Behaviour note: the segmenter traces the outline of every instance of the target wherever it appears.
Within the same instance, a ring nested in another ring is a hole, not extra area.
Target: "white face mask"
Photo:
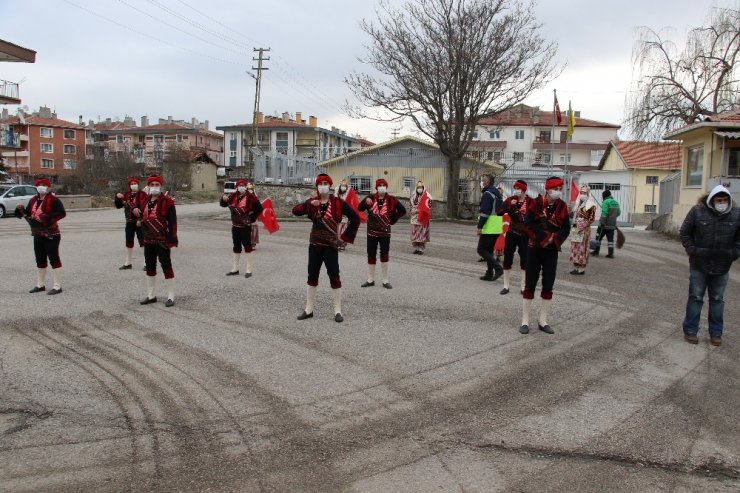
[[[48,187],[44,186],[45,185],[41,185],[37,187],[37,190],[39,194],[44,195],[48,192]]]
[[[580,194],[580,197],[581,201],[586,201],[588,199],[588,195],[586,194]]]
[[[342,193],[346,192],[347,191],[347,187],[343,185],[342,184],[339,188],[339,192]]]
[[[378,193],[381,195],[385,194],[387,190],[387,187],[383,186],[379,186],[377,189]]]
[[[562,191],[558,190],[551,190],[547,192],[551,198],[555,200],[560,199],[562,195]]]
[[[729,203],[716,203],[714,207],[716,211],[721,213],[726,212],[729,208]]]
[[[320,194],[324,195],[328,194],[330,190],[330,186],[328,185],[318,185],[317,189]]]
[[[417,194],[421,195],[423,193],[424,189],[422,188],[417,188],[416,190]]]
[[[130,188],[132,192],[136,192],[140,189],[139,188],[138,184],[132,184],[131,183]]]
[[[245,193],[247,189],[246,186],[238,186],[237,189],[237,191],[241,194]]]
[[[150,185],[149,189],[149,193],[152,195],[159,195],[161,191],[161,188],[159,187],[151,187]]]
[[[519,189],[514,189],[513,191],[513,195],[517,197],[519,197],[523,196],[523,191]]]

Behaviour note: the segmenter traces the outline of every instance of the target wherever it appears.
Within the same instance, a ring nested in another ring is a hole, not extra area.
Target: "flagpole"
[[[553,108],[552,121],[552,127],[550,141],[551,139],[551,154],[549,162],[549,171],[552,171],[554,156],[554,150],[555,128],[555,124],[557,117],[556,113],[557,109],[554,104]],[[556,90],[557,89],[553,89],[554,97],[554,102],[557,101]]]

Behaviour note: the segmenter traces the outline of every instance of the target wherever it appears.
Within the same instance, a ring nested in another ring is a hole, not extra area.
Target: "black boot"
[[[608,253],[606,256],[606,258],[614,258],[614,249],[613,247],[609,247],[608,249]]]
[[[486,271],[486,273],[482,276],[480,278],[481,280],[488,281],[492,281],[493,279],[493,272],[491,271]]]

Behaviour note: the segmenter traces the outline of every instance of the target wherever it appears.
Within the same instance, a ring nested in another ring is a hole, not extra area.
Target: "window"
[[[516,162],[523,162],[524,158],[524,153],[522,152],[513,152],[513,161]]]
[[[494,158],[494,152],[490,151],[488,152],[487,153],[487,160],[493,160]]]
[[[518,140],[524,140],[524,130],[516,130],[515,133],[515,139]]]
[[[565,153],[561,153],[559,156],[559,163],[564,164],[566,163],[566,155]],[[570,163],[571,161],[571,153],[567,153],[567,163]]]
[[[537,138],[537,142],[545,143],[549,143],[551,138],[551,132],[548,130],[540,130],[539,135]]]
[[[51,159],[41,159],[41,163],[40,167],[46,169],[53,169],[54,167],[54,161]]]
[[[66,129],[63,131],[63,135],[64,139],[75,139],[76,135],[76,134],[75,130]]]
[[[494,161],[499,162],[501,159],[501,152],[499,151],[494,151],[494,155],[493,157]]]
[[[53,153],[53,144],[47,143],[41,143],[41,152],[44,153]]]
[[[370,193],[372,190],[372,181],[371,177],[367,176],[351,176],[349,179],[349,185],[353,188],[359,193]]]
[[[230,152],[229,157],[234,158],[236,157],[236,152],[237,151],[233,150],[231,151]]]
[[[478,132],[479,131],[475,130],[473,132],[472,130],[471,138],[474,139],[478,139]]]
[[[76,154],[76,146],[74,145],[64,145],[63,148],[64,154]]]
[[[122,143],[123,141],[123,136],[119,135],[117,136],[116,137],[116,142],[118,143]]]
[[[653,204],[645,204],[644,207],[644,212],[647,213],[656,213],[657,211],[657,206]]]
[[[145,136],[143,135],[139,135],[138,137],[138,141],[140,144],[144,144],[145,142]]]
[[[605,153],[605,150],[591,150],[591,166],[598,166],[602,158]]]
[[[500,131],[498,130],[494,130],[496,131],[490,131],[489,134],[489,138],[492,139],[500,139]]]
[[[53,138],[53,129],[51,128],[41,128],[40,131],[40,137],[45,138]]]
[[[470,188],[467,180],[461,177],[458,181],[458,200],[462,203],[468,203],[470,198]]]
[[[703,152],[704,150],[702,145],[698,146],[695,146],[688,149],[688,151],[686,181],[686,186],[694,186],[701,187],[703,176]]]
[[[549,163],[550,161],[550,153],[538,153],[536,154],[535,155],[535,162],[538,163]]]
[[[164,135],[155,135],[153,136],[155,144],[156,143],[160,143],[160,144],[164,143]]]
[[[402,190],[405,192],[409,192],[414,188],[415,190],[415,181],[413,176],[409,177],[407,176],[408,177],[403,177],[402,184]]]
[[[75,160],[71,159],[64,159],[63,164],[65,169],[69,170],[74,169],[76,168],[76,164]]]
[[[603,190],[604,188],[604,184],[602,183],[589,183],[588,185],[591,190]]]
[[[728,150],[728,173],[727,173],[729,177],[736,177],[740,176],[740,148],[732,148]]]
[[[276,132],[276,150],[284,154],[287,154],[288,146],[288,132]]]
[[[658,176],[652,176],[648,175],[650,176],[646,176],[646,184],[651,185],[657,184],[659,183]]]
[[[179,134],[177,134],[176,137],[176,141],[178,142],[182,142],[183,140],[183,135]]]

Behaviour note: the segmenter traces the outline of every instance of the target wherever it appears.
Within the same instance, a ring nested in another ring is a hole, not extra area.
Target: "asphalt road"
[[[308,222],[286,222],[275,236],[262,231],[252,278],[224,276],[231,266],[229,222],[217,205],[178,206],[181,246],[172,252],[177,285],[176,307],[138,305],[145,294],[142,250],[136,250],[133,270],[118,271],[123,259],[123,213],[115,210],[72,212],[62,222],[63,294],[28,294],[36,279],[31,240],[25,221],[0,219],[0,491],[41,491],[357,491],[361,492],[498,491],[740,491],[740,332],[740,267],[735,265],[726,294],[724,345],[710,347],[704,318],[698,347],[683,343],[680,326],[688,285],[687,259],[678,242],[652,232],[627,231],[627,243],[615,259],[593,258],[585,276],[570,276],[566,253],[561,255],[550,322],[557,333],[518,334],[521,300],[519,294],[498,295],[502,284],[479,281],[483,264],[476,263],[474,225],[434,222],[427,255],[411,255],[407,221],[395,226],[391,249],[391,289],[360,287],[366,274],[364,225],[356,243],[340,255],[345,323],[334,323],[328,278],[322,273],[314,319],[296,321],[305,304]],[[160,273],[157,295],[164,301],[164,284]]]

